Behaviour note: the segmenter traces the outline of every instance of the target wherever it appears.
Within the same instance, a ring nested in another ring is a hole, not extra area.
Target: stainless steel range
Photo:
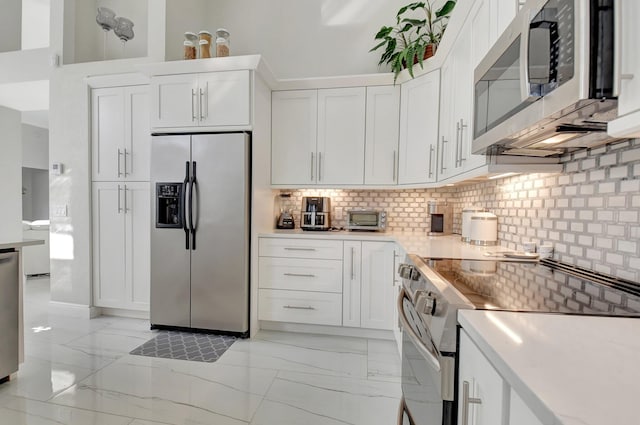
[[[403,279],[403,286],[398,299],[398,309],[403,331],[402,388],[403,396],[398,415],[398,425],[457,424],[457,342],[458,338],[457,311],[461,309],[491,309],[512,311],[591,315],[640,317],[640,284],[550,260],[528,262],[446,259],[426,259],[410,254],[398,270]]]

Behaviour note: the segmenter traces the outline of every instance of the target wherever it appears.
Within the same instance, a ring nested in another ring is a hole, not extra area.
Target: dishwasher
[[[0,328],[2,331],[2,336],[0,342],[0,384],[8,379],[10,375],[18,370],[19,342],[19,253],[12,249],[10,250],[0,250]]]

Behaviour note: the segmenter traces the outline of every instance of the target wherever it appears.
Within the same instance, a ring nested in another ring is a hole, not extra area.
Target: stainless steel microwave
[[[386,211],[378,210],[358,209],[360,210],[346,210],[347,218],[346,226],[347,230],[366,231],[386,231],[387,218]]]
[[[477,154],[498,154],[536,156],[555,156],[586,147],[594,147],[613,140],[607,135],[607,123],[617,116],[616,17],[615,0],[529,0],[476,68],[474,75],[474,138],[471,151]]]

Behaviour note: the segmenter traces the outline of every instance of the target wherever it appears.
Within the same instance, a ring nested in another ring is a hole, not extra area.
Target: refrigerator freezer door
[[[192,251],[191,286],[191,326],[195,328],[242,332],[248,332],[249,282],[249,260],[250,162],[250,140],[248,135],[243,133],[192,135],[192,162],[197,171],[197,184],[194,191],[194,219],[196,227],[196,249]]]
[[[190,327],[190,250],[185,247],[185,231],[181,228],[156,228],[157,207],[156,196],[156,183],[182,183],[185,178],[185,165],[190,162],[190,151],[191,135],[183,136],[156,136],[152,137],[151,156],[151,174],[152,186],[151,215],[152,219],[151,230],[151,284],[150,317],[152,325],[158,325],[182,327]]]

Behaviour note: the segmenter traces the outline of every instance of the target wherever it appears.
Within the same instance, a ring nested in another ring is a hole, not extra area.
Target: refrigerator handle
[[[186,161],[185,178],[183,183],[181,204],[182,202],[182,221],[183,229],[185,233],[185,249],[188,250],[190,249],[190,233],[187,224],[186,199],[187,201],[186,193],[190,175],[190,165],[189,161]]]
[[[191,249],[195,251],[196,249],[196,222],[194,222],[193,213],[194,207],[193,200],[194,186],[197,190],[196,161],[193,161],[192,171],[192,175],[190,183],[189,198],[189,216],[191,236],[192,239],[191,244]]]

